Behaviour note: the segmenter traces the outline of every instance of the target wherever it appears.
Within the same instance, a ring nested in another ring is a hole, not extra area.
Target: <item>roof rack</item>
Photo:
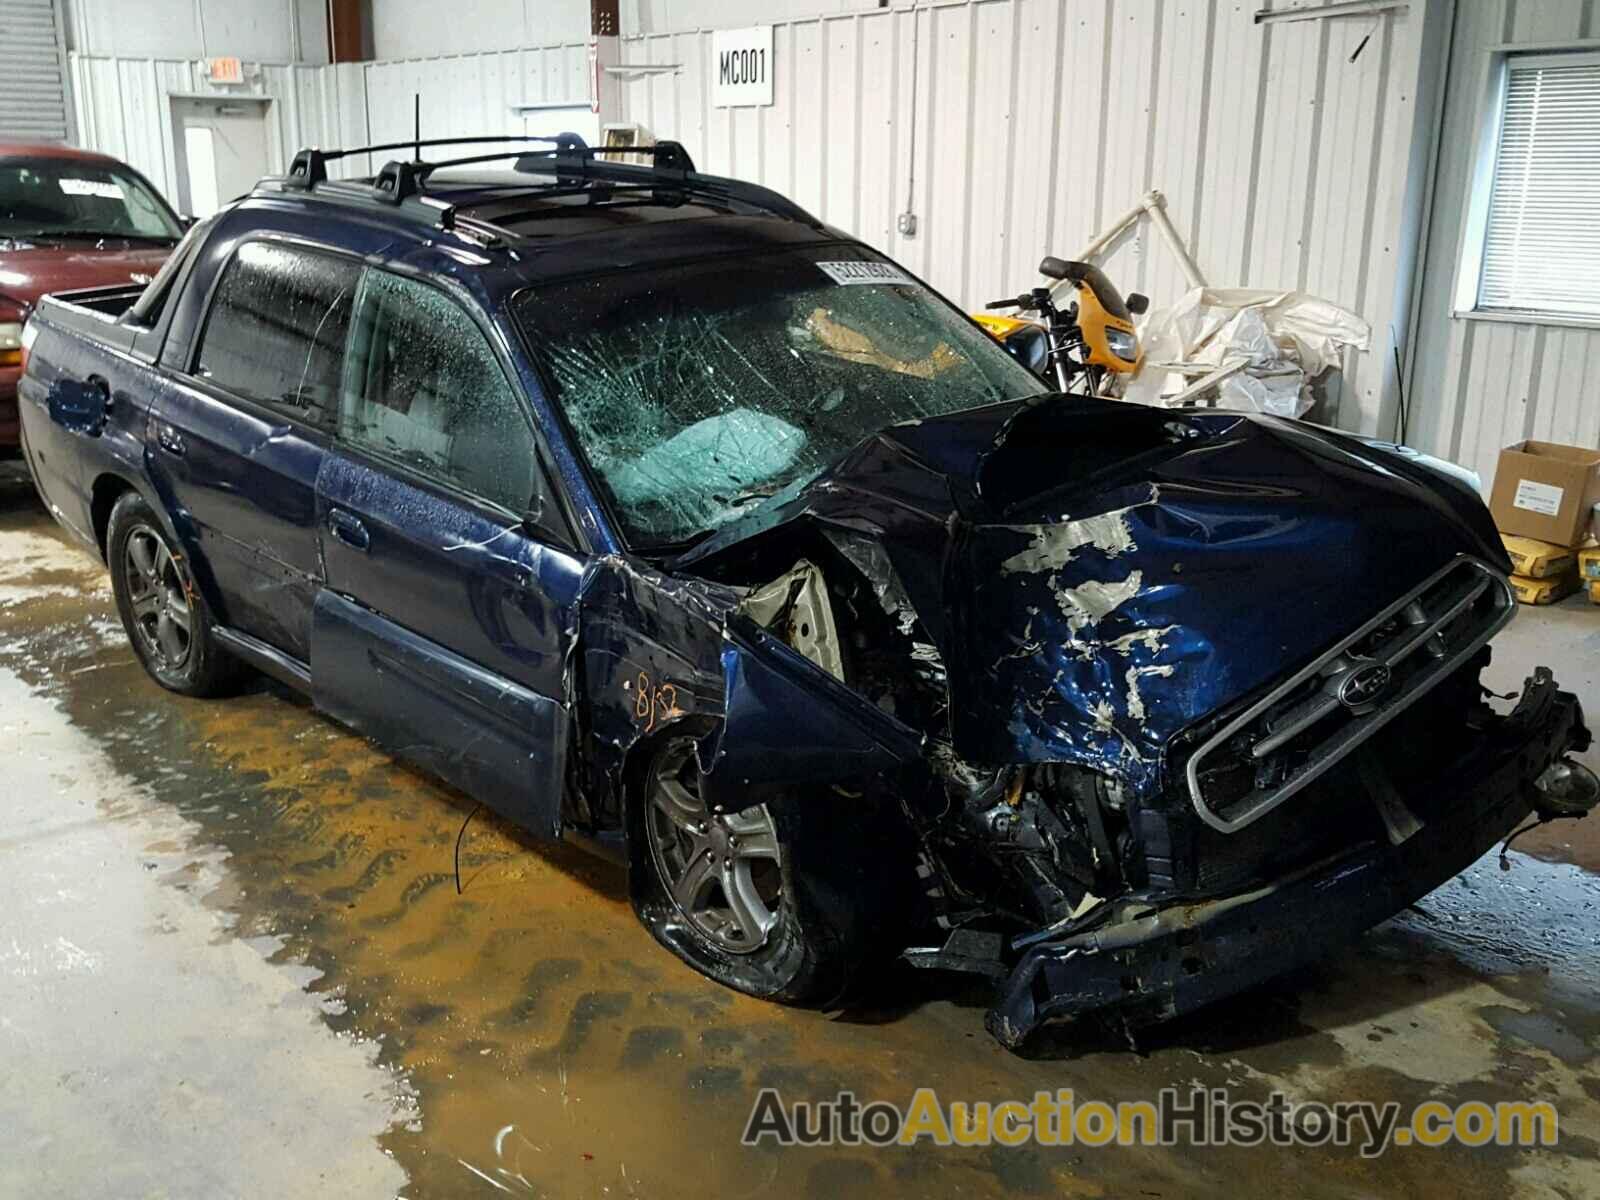
[[[328,182],[327,163],[355,155],[394,150],[412,150],[412,161],[388,160],[367,186],[374,197],[393,206],[424,194],[430,175],[439,168],[514,159],[514,170],[523,174],[555,176],[554,184],[537,188],[538,195],[573,194],[574,186],[593,181],[671,190],[745,204],[815,226],[821,223],[793,201],[765,187],[729,178],[698,173],[688,151],[678,142],[666,140],[644,147],[590,147],[576,133],[562,133],[553,137],[518,135],[429,139],[332,150],[302,149],[295,155],[282,186],[294,190],[310,191]],[[520,148],[426,162],[419,157],[424,146],[514,145]],[[443,229],[455,229],[455,206],[434,198],[426,206]],[[623,154],[650,156],[650,165],[603,161],[596,155]],[[530,151],[532,145],[552,147]]]
[[[307,191],[328,180],[326,164],[354,155],[409,149],[413,151],[415,161],[419,166],[422,147],[522,143],[535,143],[561,145],[565,140],[584,146],[582,138],[575,134],[559,134],[556,138],[522,135],[461,137],[415,140],[331,150],[304,148],[295,154],[285,180],[285,186]],[[491,157],[510,157],[506,154]]]

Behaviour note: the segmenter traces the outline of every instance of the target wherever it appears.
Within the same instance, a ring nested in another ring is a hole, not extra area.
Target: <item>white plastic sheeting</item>
[[[1187,293],[1177,305],[1150,313],[1141,331],[1142,368],[1125,386],[1124,398],[1151,405],[1181,389],[1185,376],[1162,367],[1179,362],[1218,367],[1243,360],[1245,369],[1221,381],[1218,407],[1291,417],[1303,416],[1313,404],[1310,383],[1329,369],[1339,367],[1344,349],[1368,350],[1371,328],[1359,315],[1330,301],[1299,292],[1233,288],[1196,288]]]

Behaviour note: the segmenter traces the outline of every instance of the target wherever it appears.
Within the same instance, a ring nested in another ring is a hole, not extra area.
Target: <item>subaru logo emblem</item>
[[[1355,669],[1348,674],[1338,689],[1337,698],[1347,708],[1357,710],[1373,704],[1388,690],[1392,679],[1392,670],[1387,664],[1378,663]]]

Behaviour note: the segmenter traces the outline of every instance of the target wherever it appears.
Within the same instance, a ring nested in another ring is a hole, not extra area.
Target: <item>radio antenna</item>
[[[421,161],[420,150],[421,146],[420,127],[420,92],[415,92],[414,97],[414,161]]]

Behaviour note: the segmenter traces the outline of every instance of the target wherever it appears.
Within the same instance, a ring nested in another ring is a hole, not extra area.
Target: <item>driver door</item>
[[[313,620],[312,688],[318,705],[396,752],[410,757],[533,831],[553,836],[559,829],[569,719],[564,700],[563,678],[582,563],[562,531],[536,537],[523,527],[522,513],[559,511],[543,470],[529,408],[485,328],[453,296],[417,280],[369,268],[357,301],[334,443],[317,482],[317,508],[327,581]]]

